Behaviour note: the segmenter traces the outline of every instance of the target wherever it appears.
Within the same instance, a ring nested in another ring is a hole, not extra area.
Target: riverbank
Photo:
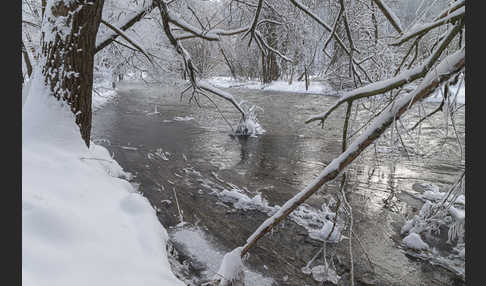
[[[169,238],[166,229],[158,222],[155,211],[149,201],[138,192],[135,186],[128,182],[132,175],[124,171],[105,148],[92,142],[89,149],[84,143],[70,111],[46,91],[42,83],[32,79],[29,85],[31,91],[25,90],[25,101],[22,108],[22,285],[30,286],[77,285],[152,285],[183,286],[184,284],[175,277],[170,267],[165,246]]]

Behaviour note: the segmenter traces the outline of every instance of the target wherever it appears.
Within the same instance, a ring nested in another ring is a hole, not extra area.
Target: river
[[[233,125],[237,123],[240,115],[229,103],[215,99],[220,111],[206,100],[201,99],[203,107],[188,103],[187,96],[180,100],[180,89],[175,86],[148,86],[141,83],[120,82],[116,99],[94,113],[93,122],[93,141],[108,148],[123,168],[134,175],[133,182],[139,184],[139,191],[148,198],[158,213],[159,220],[167,229],[182,260],[187,258],[188,270],[196,284],[213,276],[223,253],[244,244],[245,240],[268,216],[265,208],[238,206],[229,198],[220,195],[225,190],[237,190],[251,199],[259,193],[265,202],[261,204],[269,209],[282,204],[307,185],[340,153],[344,107],[328,118],[323,129],[317,124],[303,124],[309,116],[323,111],[335,101],[337,97],[242,89],[230,89],[240,98],[264,108],[258,119],[266,133],[255,137],[235,137],[230,135],[231,130],[221,114]],[[356,285],[465,285],[458,276],[445,268],[410,257],[401,245],[400,229],[406,219],[418,211],[424,202],[413,196],[421,191],[417,183],[434,183],[444,191],[464,169],[464,160],[457,151],[455,133],[450,129],[445,137],[442,130],[435,128],[445,121],[440,114],[424,122],[419,144],[411,135],[403,137],[406,146],[410,146],[408,152],[390,152],[385,138],[377,147],[373,146],[347,170],[351,175],[346,192],[353,210],[354,230],[357,239],[353,239],[354,268]],[[322,246],[322,242],[311,238],[307,229],[291,220],[287,220],[271,234],[266,236],[252,249],[247,263],[247,285],[323,285],[301,270]],[[339,285],[349,285],[349,255],[347,239],[327,248],[337,273],[342,277]],[[331,194],[338,189],[338,182],[332,182],[307,202],[309,211],[319,214],[323,202],[329,202]],[[464,144],[464,116],[462,108],[456,117],[459,141]],[[424,108],[431,111],[437,104],[427,103]],[[356,124],[364,122],[359,115]],[[420,150],[422,156],[414,152]]]

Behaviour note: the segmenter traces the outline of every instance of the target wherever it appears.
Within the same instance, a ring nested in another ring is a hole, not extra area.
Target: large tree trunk
[[[49,0],[46,4],[42,28],[42,40],[43,74],[46,84],[57,99],[67,102],[71,110],[76,116],[76,124],[80,127],[81,136],[89,148],[90,140],[92,111],[91,109],[93,77],[93,67],[96,35],[99,27],[104,0],[87,0],[82,3],[78,1],[69,1]]]

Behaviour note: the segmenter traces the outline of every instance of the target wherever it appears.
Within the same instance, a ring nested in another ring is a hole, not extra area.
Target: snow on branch
[[[263,46],[267,49],[279,56],[283,59],[289,62],[292,62],[292,60],[286,56],[282,54],[277,50],[268,45],[264,40],[262,36],[259,31],[256,30],[254,33],[256,37]]]
[[[230,30],[218,29],[203,30],[192,25],[187,22],[178,14],[172,11],[168,11],[168,21],[178,27],[187,32],[183,34],[173,37],[177,40],[182,40],[197,37],[210,41],[219,41],[221,36],[229,36],[238,34],[249,30],[250,26],[243,27]]]
[[[396,15],[386,4],[386,3],[381,0],[373,0],[373,1],[378,7],[382,12],[398,33],[402,34],[403,29],[401,27],[400,21],[398,17]]]
[[[241,113],[243,118],[246,118],[246,112],[230,93],[220,90],[216,88],[205,82],[197,81],[196,76],[197,71],[192,61],[191,56],[178,40],[174,36],[170,28],[170,23],[169,10],[166,3],[161,0],[154,0],[160,11],[161,16],[163,25],[164,31],[170,42],[178,53],[182,56],[184,63],[186,71],[189,75],[190,82],[193,89],[193,98],[196,94],[201,93],[205,95],[204,91],[210,92],[230,102]],[[187,91],[190,87],[186,89]]]
[[[116,24],[111,26],[117,26],[120,31],[125,31],[136,23],[143,18],[143,16],[150,12],[155,6],[150,2],[152,1],[148,1],[143,3],[145,4],[136,11],[127,15],[121,20]],[[105,47],[112,43],[120,34],[113,30],[112,32],[106,34],[101,38],[96,41],[96,45],[95,54],[101,50]]]
[[[219,40],[219,36],[230,36],[242,33],[247,31],[251,27],[249,26],[245,26],[247,27],[242,27],[228,30],[220,29],[212,29],[207,31],[204,35],[207,37],[210,36],[211,40],[215,39]],[[180,34],[174,37],[177,40],[191,39],[189,38],[201,37],[196,33],[191,32],[189,33]]]
[[[208,91],[219,96],[220,97],[227,100],[235,106],[235,107],[242,115],[244,118],[246,115],[246,113],[240,105],[234,98],[230,93],[226,92],[215,87],[206,82],[200,81],[197,84],[198,88],[202,89],[203,90]]]
[[[405,71],[394,77],[367,85],[363,87],[355,89],[342,95],[340,99],[325,112],[321,114],[313,116],[306,120],[305,123],[308,123],[319,120],[323,121],[335,110],[344,103],[353,101],[357,99],[368,97],[384,93],[393,89],[401,87],[406,84],[416,80],[425,76],[452,40],[461,30],[464,24],[463,22],[453,28],[441,42],[437,48],[422,65],[416,67]]]
[[[205,31],[190,24],[183,19],[176,13],[171,11],[170,13],[169,10],[167,16],[169,22],[175,25],[183,30],[192,34],[195,36],[211,41],[218,41],[220,37],[216,34]]]
[[[394,46],[398,46],[416,36],[420,36],[437,27],[457,20],[463,18],[465,13],[465,7],[461,7],[463,8],[458,9],[447,16],[440,19],[431,23],[420,25],[416,25],[398,40],[390,45]]]
[[[101,23],[102,23],[112,30],[118,35],[125,39],[128,42],[134,47],[142,53],[149,61],[149,62],[153,64],[153,62],[148,53],[138,44],[132,39],[126,35],[123,31],[119,29],[105,21],[106,20],[101,19]]]
[[[249,238],[244,246],[241,256],[244,256],[252,246],[275,226],[318,190],[326,183],[333,180],[341,174],[345,169],[349,165],[372,143],[383,134],[388,127],[414,104],[431,95],[439,85],[446,81],[455,74],[462,71],[465,66],[465,50],[464,48],[446,58],[430,72],[427,75],[424,80],[414,91],[399,98],[375,119],[373,123],[351,144],[347,150],[342,153],[329,164],[316,179],[303,190],[290,199],[274,214],[263,222]]]
[[[461,0],[454,3],[453,4],[451,7],[449,7],[439,14],[434,20],[435,21],[436,21],[447,16],[451,13],[464,6],[465,4],[465,0]]]

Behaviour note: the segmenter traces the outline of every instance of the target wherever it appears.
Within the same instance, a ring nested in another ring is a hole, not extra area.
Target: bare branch
[[[40,28],[40,25],[36,24],[35,23],[24,20],[22,20],[22,23],[27,24],[34,27],[39,28]]]
[[[464,7],[455,11],[451,14],[436,21],[425,25],[417,25],[413,28],[407,33],[398,40],[399,41],[389,44],[393,46],[398,46],[416,36],[420,36],[425,34],[429,31],[435,28],[448,23],[455,21],[464,17],[465,11]]]
[[[239,34],[248,31],[249,27],[250,26],[246,26],[246,27],[237,28],[229,30],[217,29],[212,29],[202,33],[197,31],[189,31],[187,30],[189,33],[180,34],[176,36],[175,37],[176,40],[182,40],[199,37],[207,40],[214,41],[219,41],[219,36],[231,36]]]
[[[386,4],[381,0],[373,0],[373,1],[378,7],[382,12],[398,33],[403,34],[399,19],[398,18]]]
[[[123,38],[128,42],[134,47],[142,53],[149,61],[149,62],[153,64],[153,62],[151,58],[145,50],[133,40],[128,37],[124,32],[105,21],[106,20],[101,19],[101,23],[102,23]]]
[[[453,4],[453,5],[445,10],[437,16],[434,20],[435,21],[436,21],[447,16],[451,13],[464,6],[465,4],[465,0],[460,0],[462,1],[458,1],[454,3]]]
[[[255,35],[264,47],[274,53],[281,57],[283,59],[289,62],[292,62],[292,60],[279,52],[279,51],[273,48],[266,43],[263,38],[259,31],[255,31]]]
[[[161,0],[154,0],[160,12],[162,20],[164,31],[170,42],[174,47],[178,53],[182,56],[185,66],[186,70],[189,74],[190,81],[193,88],[193,94],[197,93],[201,90],[210,92],[226,100],[231,102],[235,107],[242,115],[243,118],[246,118],[246,114],[244,110],[231,94],[218,89],[204,82],[198,82],[196,79],[196,72],[197,70],[193,63],[190,55],[173,35],[171,31],[169,21],[170,21],[168,8],[165,2]]]
[[[146,5],[142,7],[136,12],[130,14],[125,17],[120,23],[118,30],[125,31],[136,23],[140,20],[155,7],[153,3],[149,6]],[[105,47],[109,45],[113,40],[117,38],[120,34],[116,32],[105,35],[101,40],[97,41],[96,45],[95,54],[101,50]]]
[[[250,45],[252,40],[255,36],[255,31],[260,13],[262,8],[263,0],[259,0],[255,14],[251,25],[249,30],[243,35],[243,39],[249,32],[251,34],[250,39],[248,44],[248,48]]]

